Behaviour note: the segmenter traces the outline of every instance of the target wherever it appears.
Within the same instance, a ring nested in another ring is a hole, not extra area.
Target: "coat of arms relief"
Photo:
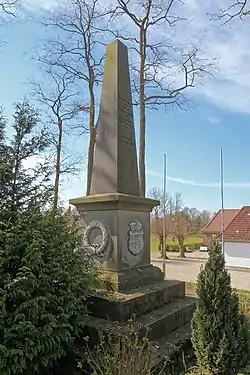
[[[128,224],[127,241],[126,254],[123,254],[123,261],[130,266],[134,266],[138,263],[139,263],[143,256],[144,250],[144,235],[143,226],[141,222],[137,220],[133,220]]]

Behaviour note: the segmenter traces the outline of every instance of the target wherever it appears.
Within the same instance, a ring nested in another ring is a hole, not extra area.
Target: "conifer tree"
[[[72,350],[74,341],[79,335],[84,325],[87,312],[86,296],[95,284],[96,272],[88,255],[80,249],[82,239],[64,214],[58,212],[56,216],[52,210],[47,212],[33,208],[32,212],[28,210],[17,216],[14,222],[8,225],[2,231],[0,226],[0,375],[34,375],[45,368],[49,368],[56,364],[58,360]]]
[[[0,212],[2,212],[3,211],[3,207],[4,201],[8,194],[6,182],[9,180],[8,173],[9,168],[8,167],[8,157],[6,141],[5,137],[6,121],[6,120],[3,115],[3,111],[1,109],[0,111]],[[0,215],[0,223],[1,221],[1,213]]]
[[[32,204],[46,203],[48,196],[51,192],[48,186],[50,171],[46,163],[37,161],[35,166],[28,168],[28,163],[38,157],[45,151],[48,144],[48,138],[43,129],[39,129],[39,117],[37,112],[26,100],[15,104],[14,121],[12,126],[13,136],[10,140],[6,139],[4,135],[4,131],[6,123],[3,117],[0,123],[0,147],[1,169],[2,171],[0,183],[0,221],[4,219],[13,219],[18,212],[22,212],[23,209]]]
[[[197,307],[192,320],[192,342],[197,360],[198,370],[200,374],[218,375],[228,375],[237,373],[237,369],[245,363],[248,357],[248,335],[245,317],[240,312],[238,294],[232,289],[230,275],[225,266],[225,262],[221,247],[217,240],[213,240],[209,252],[209,259],[199,273],[197,287]]]
[[[84,324],[87,311],[86,296],[94,285],[97,278],[91,259],[81,248],[82,239],[77,230],[78,226],[71,223],[67,215],[58,209],[55,213],[51,208],[53,195],[49,181],[49,170],[42,157],[47,145],[47,135],[39,127],[39,118],[35,109],[25,101],[15,105],[13,136],[10,141],[4,134],[6,122],[0,115],[0,256],[0,375],[33,375],[56,364],[58,360],[72,349],[74,341],[79,335]],[[41,163],[36,161],[35,168],[26,166],[35,157],[40,158]]]

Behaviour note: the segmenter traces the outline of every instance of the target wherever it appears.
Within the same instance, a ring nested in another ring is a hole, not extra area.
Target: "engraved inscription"
[[[121,98],[119,98],[119,121],[121,132],[121,138],[123,142],[132,145],[134,144],[133,125],[133,116],[131,108],[131,103]]]

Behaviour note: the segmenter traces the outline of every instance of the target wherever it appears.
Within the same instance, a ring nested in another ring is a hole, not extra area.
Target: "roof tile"
[[[222,224],[222,217],[221,210],[222,212],[221,208],[214,217],[204,228],[202,232],[205,233],[209,233],[218,234],[221,232]],[[233,219],[240,211],[240,209],[224,209],[224,228],[226,228]]]
[[[239,212],[233,219],[230,223],[226,229],[224,233],[224,241],[233,241],[246,242],[250,241],[250,206],[244,206]]]

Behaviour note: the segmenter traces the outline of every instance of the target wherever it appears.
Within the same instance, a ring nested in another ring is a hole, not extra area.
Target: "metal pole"
[[[166,243],[166,181],[167,177],[166,170],[166,154],[164,154],[164,168],[163,175],[164,179],[163,184],[163,243],[162,241],[163,247],[163,268],[164,278],[165,280],[166,272],[166,261],[165,257]]]
[[[223,151],[221,147],[220,152],[220,170],[221,188],[221,229],[222,237],[221,235],[222,243],[222,251],[224,256],[224,188],[223,163]]]

